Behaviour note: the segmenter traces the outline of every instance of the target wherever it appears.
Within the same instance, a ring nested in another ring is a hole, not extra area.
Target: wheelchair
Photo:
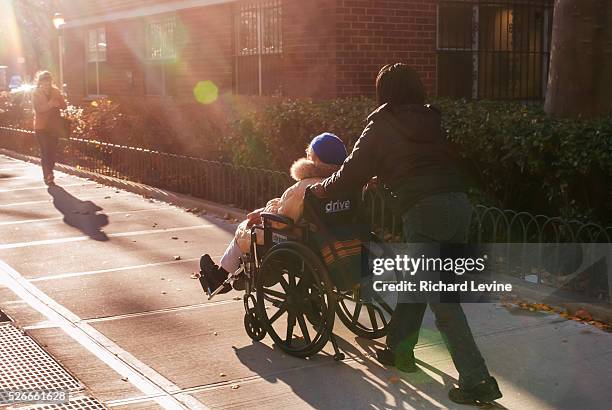
[[[285,352],[295,357],[306,358],[316,354],[330,341],[333,345],[335,361],[343,360],[345,356],[340,351],[333,332],[336,315],[352,333],[363,338],[376,339],[386,335],[388,320],[392,313],[390,306],[381,299],[373,301],[362,299],[359,277],[363,266],[367,266],[364,250],[365,242],[370,241],[380,242],[369,230],[361,229],[359,233],[352,232],[358,218],[361,199],[349,196],[321,199],[317,198],[307,189],[304,202],[304,217],[297,223],[285,216],[268,213],[261,213],[262,223],[251,228],[251,248],[237,271],[230,275],[224,284],[210,294],[209,299],[213,297],[227,284],[240,280],[244,283],[244,328],[253,341],[260,341],[267,335]]]

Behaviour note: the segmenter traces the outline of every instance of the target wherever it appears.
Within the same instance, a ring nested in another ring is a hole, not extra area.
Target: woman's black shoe
[[[484,405],[492,402],[502,397],[502,393],[500,391],[496,381],[492,376],[473,387],[468,389],[454,388],[449,391],[449,399],[458,404]]]
[[[417,372],[418,368],[415,363],[414,354],[411,352],[406,354],[399,357],[392,351],[388,348],[382,350],[377,349],[376,352],[377,361],[382,364],[386,366],[390,366],[395,367],[402,372],[411,373]]]
[[[200,260],[200,283],[207,294],[210,295],[218,288],[223,285],[223,289],[216,294],[228,293],[232,288],[229,284],[224,284],[224,283],[227,278],[228,274],[225,270],[214,263],[209,255],[205,253]]]

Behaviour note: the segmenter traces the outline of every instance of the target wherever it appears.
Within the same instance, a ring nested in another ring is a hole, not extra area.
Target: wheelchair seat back
[[[304,200],[304,218],[312,227],[309,234],[309,245],[317,251],[328,268],[334,285],[340,290],[349,290],[362,281],[362,272],[367,266],[367,255],[365,251],[365,246],[369,238],[370,227],[363,222],[364,218],[360,218],[361,199],[360,192],[336,195],[332,197],[317,198],[307,189]]]

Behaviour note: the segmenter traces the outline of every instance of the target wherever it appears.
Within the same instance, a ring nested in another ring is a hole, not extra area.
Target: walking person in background
[[[55,165],[57,145],[60,136],[64,129],[60,110],[66,108],[66,102],[59,89],[54,86],[52,76],[49,71],[42,71],[37,74],[36,78],[37,86],[33,93],[34,123],[34,128],[36,136],[40,146],[41,156],[41,162],[44,178],[44,182],[48,185],[54,185],[54,180],[53,170]]]
[[[466,193],[467,186],[451,159],[442,131],[439,111],[425,104],[425,91],[419,75],[405,64],[386,65],[380,70],[376,83],[377,98],[380,107],[369,116],[367,126],[339,171],[310,189],[316,196],[324,196],[347,190],[358,190],[374,176],[390,188],[395,198],[394,211],[402,218],[404,241],[410,243],[467,243],[472,209]],[[429,303],[438,327],[443,336],[459,374],[459,387],[451,390],[448,396],[453,402],[464,404],[479,404],[492,402],[502,396],[495,379],[490,375],[472,334],[461,305],[457,303]],[[427,303],[400,303],[396,307],[389,324],[386,349],[377,351],[378,362],[412,373],[417,370],[413,351],[418,338]]]

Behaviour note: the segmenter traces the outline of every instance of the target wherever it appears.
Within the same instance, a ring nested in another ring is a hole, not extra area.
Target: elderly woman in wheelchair
[[[244,277],[237,273],[241,266],[241,260],[245,255],[250,253],[251,243],[251,228],[262,223],[261,213],[278,215],[276,226],[287,227],[288,223],[292,224],[300,219],[302,215],[304,194],[308,186],[321,181],[339,169],[347,155],[346,147],[338,137],[329,133],[323,133],[313,139],[306,149],[307,156],[294,162],[290,170],[291,177],[297,182],[287,189],[280,198],[275,198],[269,201],[266,206],[249,213],[247,217],[238,227],[234,238],[230,243],[220,261],[219,266],[214,263],[208,254],[202,256],[200,261],[201,281],[205,290],[209,295],[229,292],[233,286],[237,290],[244,290]],[[260,235],[260,244],[263,239]]]
[[[339,350],[333,334],[333,327],[336,314],[354,334],[372,339],[384,336],[387,322],[392,310],[384,303],[376,305],[364,302],[360,297],[359,284],[365,255],[363,251],[365,243],[371,239],[368,227],[360,225],[356,210],[361,200],[360,196],[348,195],[320,200],[309,193],[308,186],[333,173],[346,158],[346,151],[340,140],[329,134],[322,134],[311,142],[307,150],[307,158],[299,160],[292,166],[291,173],[298,182],[287,190],[279,200],[270,201],[266,207],[251,214],[240,226],[235,237],[217,267],[208,255],[202,256],[200,281],[209,298],[233,288],[246,291],[243,298],[245,309],[244,326],[252,340],[262,340],[267,333],[281,349],[296,357],[309,357],[320,351],[328,341],[332,342],[335,352],[334,359],[341,360],[344,356]],[[244,249],[245,241],[249,248]]]

